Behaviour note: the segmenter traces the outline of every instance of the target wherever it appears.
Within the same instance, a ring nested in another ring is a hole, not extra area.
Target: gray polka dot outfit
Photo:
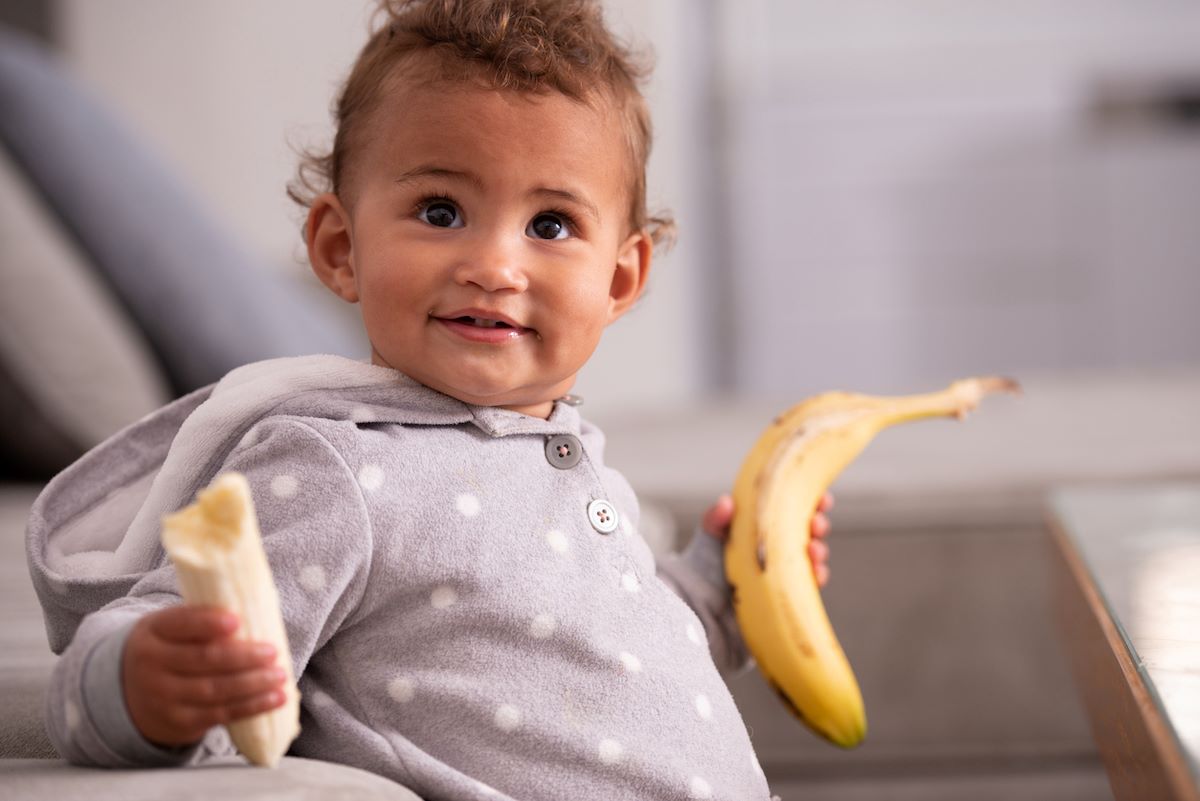
[[[147,612],[179,602],[173,570],[148,535],[162,511],[177,508],[221,471],[238,470],[249,480],[281,600],[302,700],[302,731],[290,754],[351,764],[396,779],[427,799],[769,799],[745,726],[718,670],[744,661],[719,573],[719,551],[699,537],[687,553],[656,561],[638,534],[638,503],[624,478],[603,464],[603,435],[567,403],[557,402],[549,420],[458,402],[385,369],[327,356],[253,364],[139,422],[83,458],[47,487],[30,517],[30,559],[53,646],[65,652],[54,673],[46,724],[57,747],[71,762],[106,765],[194,764],[232,749],[222,729],[215,729],[197,748],[167,752],[143,740],[129,720],[120,696],[120,653],[132,622]]]

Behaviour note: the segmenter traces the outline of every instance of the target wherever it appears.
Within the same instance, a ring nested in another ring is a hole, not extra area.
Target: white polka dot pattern
[[[613,739],[602,739],[598,746],[598,754],[600,761],[606,764],[616,764],[621,758],[624,751],[623,746],[617,741]]]
[[[276,497],[282,499],[289,499],[293,497],[297,494],[299,487],[298,480],[293,476],[289,474],[280,474],[273,478],[270,485],[270,491]]]
[[[494,716],[494,722],[497,727],[503,731],[510,732],[515,730],[521,725],[522,719],[522,714],[520,710],[514,706],[509,704],[502,704],[497,709]]]
[[[695,707],[697,712],[701,719],[708,720],[712,718],[712,709],[711,702],[705,694],[698,694],[695,699]]]
[[[373,492],[377,490],[382,486],[384,479],[384,472],[378,465],[372,464],[366,464],[359,471],[357,477],[358,482],[364,491]]]
[[[632,572],[625,572],[621,578],[622,587],[629,592],[638,592],[640,589],[640,582],[637,576]]]
[[[544,613],[536,616],[531,623],[529,629],[529,634],[536,639],[545,639],[552,636],[557,627],[557,621],[553,615]]]
[[[556,530],[552,530],[547,533],[546,538],[551,548],[558,553],[566,553],[569,547],[568,539],[563,532]]]
[[[476,495],[469,493],[464,493],[457,496],[455,503],[457,509],[459,513],[468,518],[472,518],[478,515],[481,510],[481,503]]]
[[[390,697],[398,703],[406,703],[412,700],[415,694],[415,687],[413,683],[409,678],[403,676],[399,676],[394,678],[389,682],[387,690]]]
[[[65,724],[69,732],[73,732],[79,727],[81,720],[79,709],[73,702],[68,700],[64,704],[64,718]]]
[[[327,585],[327,580],[326,573],[323,567],[319,565],[307,565],[300,570],[298,581],[302,588],[311,593],[318,593],[325,589]]]
[[[445,609],[453,605],[457,602],[458,598],[456,591],[451,587],[443,585],[436,588],[432,591],[430,598],[430,602],[433,607],[437,609]]]
[[[352,410],[350,416],[350,420],[357,424],[364,424],[376,421],[376,415],[372,410],[364,406],[359,406]]]
[[[688,623],[686,630],[687,639],[696,645],[704,645],[703,635],[701,634],[700,627],[693,623]]]
[[[628,672],[633,673],[641,672],[642,668],[642,663],[638,657],[628,652],[622,652],[618,655],[620,660]]]
[[[711,787],[707,781],[701,777],[697,776],[692,776],[689,787],[689,798],[696,799],[712,799],[712,794]]]

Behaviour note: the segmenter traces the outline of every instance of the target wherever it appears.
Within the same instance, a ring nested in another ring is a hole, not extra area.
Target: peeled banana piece
[[[1019,384],[1007,378],[986,377],[961,380],[936,393],[884,398],[836,391],[809,398],[777,417],[757,441],[742,464],[734,485],[735,510],[725,554],[725,568],[741,633],[759,669],[790,710],[816,733],[844,749],[858,746],[866,735],[866,717],[859,687],[826,613],[808,554],[812,519],[825,490],[881,429],[902,422],[934,416],[964,417],[990,392],[1020,393]]]
[[[197,502],[163,519],[162,543],[176,567],[185,603],[225,607],[238,615],[242,623],[234,636],[240,639],[269,642],[276,647],[276,664],[287,672],[284,706],[226,725],[233,743],[253,764],[274,767],[299,733],[299,695],[292,670],[290,653],[276,589],[265,554],[246,477],[234,472],[222,474],[197,495]]]

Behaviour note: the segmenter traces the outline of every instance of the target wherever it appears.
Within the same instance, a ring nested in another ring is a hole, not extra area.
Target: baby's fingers
[[[257,699],[264,700],[276,692],[282,692],[282,686],[286,679],[286,672],[278,666],[224,675],[200,677],[180,677],[173,680],[172,695],[179,703],[187,706],[234,707]]]
[[[828,566],[829,546],[821,540],[810,540],[808,547],[808,553],[813,566],[814,576],[818,585],[823,587],[828,582],[830,571]]]
[[[186,676],[205,676],[234,673],[273,665],[277,654],[276,648],[271,643],[237,640],[227,638],[202,643],[167,646],[163,652],[163,665],[174,673]]]
[[[728,530],[732,520],[734,509],[734,503],[732,497],[727,494],[723,494],[718,499],[706,512],[703,516],[701,526],[703,530],[712,536],[724,540],[728,535]]]
[[[180,742],[186,743],[198,741],[210,727],[217,725],[226,724],[272,710],[284,704],[286,699],[282,689],[256,695],[232,703],[221,705],[176,705],[169,710],[166,723],[171,731],[179,732]]]

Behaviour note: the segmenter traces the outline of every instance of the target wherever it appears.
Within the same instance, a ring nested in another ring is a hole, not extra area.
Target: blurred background
[[[682,226],[678,248],[658,260],[651,290],[637,313],[613,329],[580,383],[579,393],[604,409],[663,406],[721,392],[771,395],[780,399],[834,386],[879,391],[903,391],[965,373],[1147,367],[1200,362],[1200,273],[1194,212],[1200,191],[1200,7],[1172,0],[1133,4],[1104,0],[989,2],[784,2],[780,0],[608,0],[609,17],[627,39],[654,48],[659,65],[648,88],[658,135],[651,163],[650,205],[674,210]],[[83,80],[192,185],[223,223],[265,263],[306,280],[295,209],[282,193],[296,166],[293,146],[327,143],[331,135],[328,107],[363,38],[371,4],[354,0],[214,0],[202,3],[142,0],[7,2],[49,39]]]
[[[627,40],[654,49],[658,66],[647,88],[657,133],[650,165],[650,207],[672,209],[681,225],[678,246],[656,259],[649,292],[634,312],[611,328],[576,388],[608,435],[608,461],[626,473],[644,501],[643,532],[659,550],[676,546],[731,477],[760,427],[783,406],[825,388],[894,393],[933,389],[963,375],[997,373],[1020,377],[1027,396],[991,404],[967,425],[890,431],[838,481],[829,609],[865,690],[873,728],[869,744],[853,754],[836,754],[803,732],[751,676],[734,687],[774,787],[786,798],[1106,798],[1107,781],[1053,628],[1045,497],[1055,486],[1197,480],[1200,458],[1200,6],[1180,0],[1014,0],[1002,4],[977,0],[605,0],[609,20]],[[149,194],[127,230],[172,233],[176,247],[121,235],[91,297],[105,297],[129,352],[119,389],[93,356],[54,376],[28,352],[45,339],[17,331],[14,321],[62,327],[63,306],[30,303],[37,277],[6,266],[0,356],[21,367],[36,391],[0,393],[7,420],[3,472],[39,481],[87,446],[166,399],[220,375],[219,365],[308,347],[365,356],[352,309],[327,296],[308,272],[299,236],[300,213],[284,194],[301,148],[330,141],[329,106],[365,35],[372,5],[361,0],[0,0],[0,21],[42,43],[202,213],[204,225],[176,231],[154,217],[167,203]],[[236,319],[221,319],[231,291],[261,269],[276,317],[262,322],[248,304]],[[201,266],[150,292],[154,271],[121,276],[132,255],[167,262],[182,253],[207,254]],[[31,436],[33,406],[73,420],[21,450],[14,431]],[[73,202],[71,169],[48,166],[38,196]],[[95,190],[83,210],[60,215],[71,239],[86,252],[87,224],[72,220],[109,203]],[[261,324],[259,351],[241,351],[221,336]],[[207,256],[214,231],[230,241],[236,260]],[[185,366],[189,344],[204,344],[209,362]],[[177,319],[189,303],[202,309],[195,330]],[[76,120],[74,137],[84,147],[98,133]]]

